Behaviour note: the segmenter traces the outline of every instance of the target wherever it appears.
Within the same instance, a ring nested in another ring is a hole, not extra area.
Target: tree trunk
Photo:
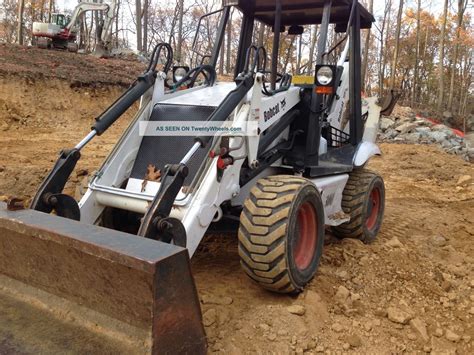
[[[149,11],[148,13],[149,0],[144,0],[143,11],[142,10],[143,26],[143,40],[142,51],[145,53],[149,52],[148,51],[148,21]]]
[[[447,19],[448,5],[449,1],[445,0],[444,5],[443,16],[442,21],[442,25],[440,37],[439,61],[439,73],[438,96],[437,109],[439,113],[443,107],[444,95],[444,51],[445,41],[446,27]]]
[[[51,17],[53,10],[54,4],[54,0],[49,0],[48,22],[49,24],[51,21]]]
[[[416,41],[415,55],[414,72],[414,76],[412,96],[411,106],[414,107],[415,103],[417,100],[417,93],[419,65],[420,45],[420,41],[421,19],[421,0],[418,0],[417,15]]]
[[[295,39],[295,36],[292,36],[290,44],[288,48],[284,64],[283,68],[283,72],[286,73],[287,71],[287,67],[290,61],[292,50],[293,52],[293,47]]]
[[[397,20],[396,28],[395,47],[391,70],[390,84],[390,88],[393,89],[395,86],[395,80],[396,68],[398,60],[399,48],[400,36],[401,26],[401,22],[403,11],[403,0],[400,0],[399,5]]]
[[[370,44],[370,38],[371,32],[370,34],[370,29],[367,29],[365,41],[364,56],[362,66],[361,79],[362,77],[362,88],[363,88],[365,92],[367,89],[365,84],[366,82],[366,76],[368,64],[368,60]],[[373,11],[373,0],[370,0],[369,8],[369,12],[372,13]]]
[[[231,44],[232,32],[232,17],[233,13],[231,13],[227,24],[227,40],[226,44],[227,46],[226,53],[226,73],[229,74],[231,73],[231,62],[232,48]]]
[[[135,13],[136,19],[136,25],[137,47],[137,51],[142,51],[142,45],[143,41],[142,36],[142,31],[141,12],[141,0],[135,0],[136,8],[136,15]]]
[[[300,73],[301,64],[302,50],[302,35],[299,35],[297,41],[298,48],[297,49],[297,57],[296,72],[298,76]]]
[[[20,0],[19,5],[18,21],[17,38],[18,44],[23,45],[23,24],[24,4],[24,0]]]
[[[264,39],[265,29],[265,25],[262,23],[260,23],[258,37],[258,47],[260,47],[264,45]]]
[[[119,17],[121,1],[119,0],[117,2],[115,17],[116,15],[115,24],[115,47],[118,48],[119,46]]]
[[[179,0],[178,3],[179,8],[178,17],[178,38],[177,42],[176,59],[178,63],[180,63],[182,59],[182,52],[183,32],[183,26],[184,6],[184,0]]]
[[[307,75],[311,75],[313,69],[314,61],[314,54],[317,38],[318,27],[317,25],[313,25],[312,27],[312,31],[310,47],[309,52],[309,58],[307,70]]]
[[[384,49],[388,46],[389,34],[392,0],[389,0],[385,7],[383,20],[382,24],[380,41],[379,68],[379,97],[383,97],[384,87],[385,70],[386,64],[386,57],[384,54]],[[383,36],[385,32],[386,33],[385,40]],[[384,39],[385,41],[385,47],[384,44]]]
[[[462,26],[463,18],[465,9],[467,5],[467,0],[458,0],[458,12],[457,16],[456,35],[455,40],[454,59],[451,72],[450,85],[448,101],[448,109],[451,113],[453,106],[454,86],[455,76],[459,53],[459,48],[460,34]]]

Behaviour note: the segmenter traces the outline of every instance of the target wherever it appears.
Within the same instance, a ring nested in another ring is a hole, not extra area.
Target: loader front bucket
[[[189,353],[196,354],[205,353],[207,349],[198,296],[190,270],[189,257],[186,249],[120,232],[81,223],[32,210],[8,211],[4,203],[0,203],[0,353],[145,353],[162,354]]]

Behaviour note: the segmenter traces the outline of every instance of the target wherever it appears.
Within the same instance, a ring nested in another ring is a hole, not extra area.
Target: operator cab
[[[56,14],[52,14],[51,19],[51,23],[54,24],[58,25],[61,29],[65,27],[67,25],[68,21],[68,16],[67,18],[64,14],[60,14],[54,13]]]

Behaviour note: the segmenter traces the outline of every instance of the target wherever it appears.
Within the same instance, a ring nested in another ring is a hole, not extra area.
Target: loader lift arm
[[[152,54],[149,65],[143,74],[139,76],[129,89],[128,89],[107,109],[98,117],[89,134],[72,149],[62,151],[53,168],[40,186],[31,203],[30,208],[41,212],[50,213],[53,209],[60,216],[76,220],[80,220],[80,212],[77,202],[71,197],[61,193],[69,177],[81,156],[80,151],[95,135],[100,135],[106,131],[114,122],[144,94],[154,85],[157,76],[156,67],[163,49],[165,51],[166,61],[164,69],[165,72],[169,71],[172,63],[173,53],[170,44],[160,43],[155,48]]]

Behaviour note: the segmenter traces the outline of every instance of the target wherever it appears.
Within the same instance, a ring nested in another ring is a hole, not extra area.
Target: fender
[[[353,163],[354,167],[360,167],[364,165],[372,156],[377,155],[381,155],[381,152],[378,146],[374,143],[366,141],[362,141],[357,148],[355,154],[354,153]]]

